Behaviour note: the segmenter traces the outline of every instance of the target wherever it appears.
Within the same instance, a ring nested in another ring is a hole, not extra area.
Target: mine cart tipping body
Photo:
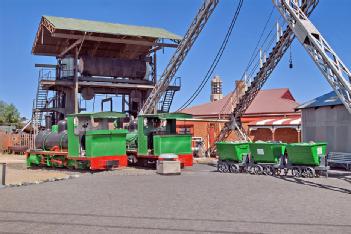
[[[286,171],[291,170],[292,175],[295,177],[301,177],[299,176],[308,177],[317,177],[323,173],[328,177],[328,170],[329,168],[327,164],[326,155],[327,155],[326,151],[327,143],[323,142],[313,143],[296,143],[288,144],[286,148],[286,153],[287,151],[286,158],[287,156],[285,169]]]
[[[227,172],[236,173],[241,172],[246,169],[247,163],[248,165],[249,143],[247,142],[218,142],[216,143],[217,153],[219,157],[219,158],[217,166],[218,171],[223,172]]]
[[[125,114],[113,112],[99,112],[97,113],[84,113],[68,115],[65,120],[59,122],[59,126],[57,132],[54,127],[52,131],[50,128],[40,132],[35,139],[35,149],[31,149],[27,154],[27,167],[36,166],[63,167],[78,169],[103,170],[127,166],[128,162],[126,152],[126,135],[128,131],[122,128],[123,119],[127,116]]]
[[[152,167],[156,166],[156,163],[160,156],[166,154],[173,154],[177,155],[182,167],[193,166],[192,137],[190,134],[177,134],[176,127],[177,120],[182,120],[191,119],[192,115],[177,113],[160,113],[158,114],[147,114],[138,116],[137,133],[131,133],[136,135],[137,140],[129,140],[127,143],[127,149],[129,160],[132,163],[143,166]],[[128,139],[133,139],[133,136],[129,134]],[[134,147],[129,145],[133,143]]]
[[[250,154],[250,162],[247,167],[249,172],[253,174],[278,175],[280,175],[282,169],[284,169],[284,156],[286,145],[285,143],[275,142],[257,142],[249,144]]]

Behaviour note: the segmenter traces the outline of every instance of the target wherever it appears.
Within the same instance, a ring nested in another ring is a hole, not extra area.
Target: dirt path
[[[38,183],[47,180],[60,179],[65,178],[69,176],[69,174],[65,172],[54,170],[53,171],[44,169],[27,169],[26,164],[25,155],[18,155],[0,154],[0,163],[7,163],[6,172],[6,182],[5,180],[6,185],[17,185],[25,183]]]

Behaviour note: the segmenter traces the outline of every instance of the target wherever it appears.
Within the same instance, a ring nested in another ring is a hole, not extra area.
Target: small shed
[[[340,152],[351,153],[351,115],[344,106],[343,104],[334,91],[332,91],[305,103],[296,108],[301,110],[302,114],[302,141],[324,141],[328,143],[328,152]]]

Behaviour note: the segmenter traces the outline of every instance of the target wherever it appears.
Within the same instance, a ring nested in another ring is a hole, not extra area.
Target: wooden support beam
[[[83,36],[82,38],[78,39],[72,44],[63,50],[63,51],[57,56],[61,58],[68,52],[79,44],[84,40]]]
[[[35,64],[35,67],[48,68],[57,68],[58,66],[59,65],[49,64]]]
[[[130,44],[146,46],[153,46],[153,47],[157,46],[164,47],[171,47],[175,48],[178,47],[178,44],[168,43],[156,43],[147,41],[135,40],[126,39],[112,38],[101,37],[93,36],[85,36],[85,40],[114,43],[126,44]],[[51,33],[52,37],[60,38],[77,39],[82,39],[83,41],[84,35],[77,35],[61,33]]]

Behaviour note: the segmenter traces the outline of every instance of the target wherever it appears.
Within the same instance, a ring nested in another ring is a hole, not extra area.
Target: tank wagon
[[[66,120],[59,121],[57,125],[53,125],[51,129],[47,129],[39,132],[35,140],[35,148],[26,153],[28,167],[35,166],[62,167],[78,169],[103,170],[127,166],[128,161],[126,151],[126,136],[128,131],[123,128],[123,120],[126,116],[125,114],[113,112],[100,112],[96,113],[83,113],[67,115]]]
[[[174,154],[178,156],[178,159],[181,163],[182,167],[193,166],[192,141],[192,137],[188,134],[178,134],[176,130],[176,124],[177,120],[193,118],[191,115],[176,113],[161,113],[159,114],[147,114],[138,116],[137,125],[137,131],[130,131],[127,137],[127,150],[130,163],[146,166],[155,166],[157,161],[161,155],[170,154]]]
[[[219,172],[229,172],[233,173],[244,172],[249,172],[252,174],[277,175],[281,175],[282,171],[286,176],[291,170],[291,174],[295,177],[314,177],[319,176],[322,172],[326,172],[327,175],[328,166],[326,164],[326,143],[322,142],[318,143],[296,143],[288,144],[277,142],[257,142],[253,143],[243,142],[217,142],[217,152],[219,156],[217,167]]]

